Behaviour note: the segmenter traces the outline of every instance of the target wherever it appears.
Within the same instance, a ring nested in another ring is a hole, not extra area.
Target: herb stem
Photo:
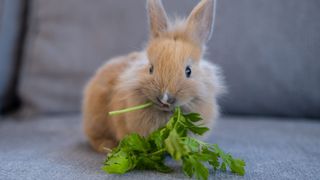
[[[118,115],[124,113],[130,112],[142,109],[152,106],[154,104],[151,102],[150,102],[140,105],[124,109],[120,110],[114,111],[109,112],[109,115]]]
[[[155,155],[160,154],[166,151],[166,149],[164,148],[162,149],[161,149],[155,152],[151,153],[151,155]]]

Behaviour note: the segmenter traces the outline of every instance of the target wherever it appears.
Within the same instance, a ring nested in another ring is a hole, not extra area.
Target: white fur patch
[[[209,81],[213,83],[214,87],[214,91],[216,95],[217,96],[226,92],[225,84],[224,83],[224,79],[222,75],[221,70],[218,66],[206,60],[202,59],[201,59],[200,63],[200,67],[204,70],[205,73],[202,78],[207,78],[208,80]]]
[[[167,103],[168,99],[168,95],[167,90],[163,95],[162,100],[160,100],[164,103]]]
[[[140,77],[138,72],[146,65],[148,64],[148,60],[146,55],[145,52],[141,52],[139,55],[138,60],[137,60],[130,62],[129,67],[121,74],[119,78],[121,83],[118,84],[117,89],[130,89],[130,87],[135,86],[138,81]]]

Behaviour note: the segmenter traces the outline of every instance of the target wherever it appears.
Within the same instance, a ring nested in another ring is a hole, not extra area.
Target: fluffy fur
[[[112,148],[127,134],[134,132],[144,136],[165,124],[172,113],[175,106],[180,106],[184,112],[197,112],[201,114],[203,118],[203,123],[210,127],[217,117],[219,113],[218,106],[216,100],[217,96],[222,92],[223,88],[217,67],[204,60],[202,57],[205,49],[205,43],[210,37],[214,14],[214,0],[202,0],[193,10],[187,20],[176,24],[169,24],[167,16],[160,0],[147,0],[147,8],[149,13],[150,29],[150,39],[144,51],[129,54],[129,55],[115,58],[109,61],[99,69],[86,86],[83,105],[84,130],[93,148],[100,152],[105,152],[107,148]],[[142,104],[147,101],[152,101],[155,105],[149,108],[116,116],[107,116],[108,112]],[[166,92],[176,98],[176,102],[164,110],[156,97]],[[186,77],[185,70],[188,65],[191,68],[192,72],[190,79]],[[154,69],[150,74],[151,65]]]

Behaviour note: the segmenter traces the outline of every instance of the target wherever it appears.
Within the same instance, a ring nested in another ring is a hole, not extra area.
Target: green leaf
[[[221,170],[225,172],[227,170],[226,167],[226,163],[224,162],[222,162],[220,168]]]
[[[166,126],[167,129],[169,130],[173,130],[177,121],[175,113],[169,120]]]
[[[166,129],[167,127],[170,131],[171,130],[175,129],[175,127],[178,121],[180,120],[181,116],[181,112],[180,108],[176,108],[174,113],[173,115],[169,120],[166,126]]]
[[[176,160],[180,160],[182,156],[188,153],[187,149],[185,148],[183,143],[178,134],[176,131],[177,130],[172,130],[169,135],[167,139],[165,139],[165,147],[169,154]]]
[[[188,129],[195,134],[202,135],[210,129],[206,127],[199,127],[193,126],[189,126]]]
[[[105,172],[112,174],[121,174],[125,173],[130,170],[134,168],[136,164],[136,158],[128,153],[123,151],[119,151],[118,153],[114,154],[109,158],[107,160],[102,168]]]
[[[150,156],[141,156],[139,159],[137,166],[137,169],[141,169],[156,170],[160,172],[167,173],[174,171],[169,167],[164,164],[160,157],[155,157],[157,158]]]
[[[207,168],[202,164],[198,162],[196,163],[195,164],[195,175],[198,180],[207,180],[209,175],[209,172]]]
[[[196,179],[201,180],[207,180],[209,175],[209,171],[208,170],[198,159],[194,159],[193,157],[189,157],[192,162],[194,168],[194,172]]]
[[[202,135],[210,129],[197,124],[202,120],[200,115],[196,113],[183,114],[180,108],[176,108],[174,113],[168,122],[166,126],[155,131],[145,138],[135,133],[127,136],[119,143],[118,147],[114,148],[108,155],[103,167],[102,168],[105,172],[110,173],[122,174],[134,169],[156,170],[157,171],[167,173],[172,171],[172,169],[165,165],[165,155],[168,154],[174,159],[182,162],[182,168],[184,173],[189,177],[195,177],[196,179],[203,180],[208,179],[209,171],[205,164],[209,163],[212,167],[215,170],[219,169],[223,171],[229,169],[234,173],[240,175],[245,175],[245,163],[243,160],[233,158],[230,154],[226,153],[215,144],[213,145],[203,142],[187,135],[191,132],[198,135]]]
[[[188,177],[192,178],[194,173],[194,168],[192,163],[188,158],[184,158],[183,160],[183,164],[182,169],[183,167],[183,171]]]
[[[226,171],[227,168],[226,167],[228,166],[232,172],[236,174],[241,175],[243,176],[245,173],[245,165],[246,165],[244,161],[240,159],[234,159],[231,155],[224,152],[215,144],[214,146],[213,144],[214,149],[218,154],[219,156],[223,161],[220,167],[221,170]]]
[[[245,163],[243,160],[239,159],[232,159],[231,163],[230,168],[232,172],[242,176],[245,174],[245,168],[244,168],[246,164]]]
[[[150,146],[146,140],[139,135],[135,133],[134,133],[125,137],[120,143],[120,147],[125,147],[130,149],[131,150],[139,151],[144,152],[148,151],[150,148]]]
[[[183,159],[183,171],[187,176],[191,178],[191,177],[195,176],[197,180],[204,180],[208,179],[209,173],[208,169],[203,165],[199,159],[193,155],[189,155],[191,156],[185,157]]]
[[[200,146],[198,142],[194,138],[190,137],[184,137],[182,143],[183,141],[183,145],[184,143],[188,149],[192,152],[199,152],[200,150]]]
[[[202,153],[206,154],[210,157],[208,159],[209,164],[213,167],[214,170],[217,170],[219,168],[220,164],[218,158],[218,154],[216,152],[212,151],[207,148],[203,148],[203,149]]]
[[[193,122],[197,122],[203,119],[201,118],[200,114],[196,113],[190,113],[188,114],[183,115],[186,117],[184,118],[186,118]]]
[[[150,134],[148,138],[148,142],[152,145],[154,145],[153,148],[160,149],[162,149],[164,146],[164,139],[167,137],[163,137],[165,136],[161,134],[163,134],[162,130],[164,129],[160,129],[156,131],[155,131],[151,134]]]
[[[181,120],[179,122],[184,125],[185,128],[189,130],[195,134],[202,135],[210,129],[206,127],[204,127],[198,126],[193,123],[196,122],[202,119],[200,118],[199,120],[196,115],[192,114],[191,117],[193,118],[188,118],[188,116],[185,116],[179,119]]]

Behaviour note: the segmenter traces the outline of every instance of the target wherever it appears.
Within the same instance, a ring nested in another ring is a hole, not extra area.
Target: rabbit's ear
[[[192,37],[197,43],[202,44],[206,43],[210,38],[211,36],[214,22],[215,10],[215,0],[201,0],[197,6],[193,9],[187,20],[186,29],[187,34]]]
[[[160,0],[147,0],[147,9],[148,11],[151,37],[153,38],[157,37],[163,32],[167,30],[168,26],[168,20],[167,15],[162,4],[162,1]]]

